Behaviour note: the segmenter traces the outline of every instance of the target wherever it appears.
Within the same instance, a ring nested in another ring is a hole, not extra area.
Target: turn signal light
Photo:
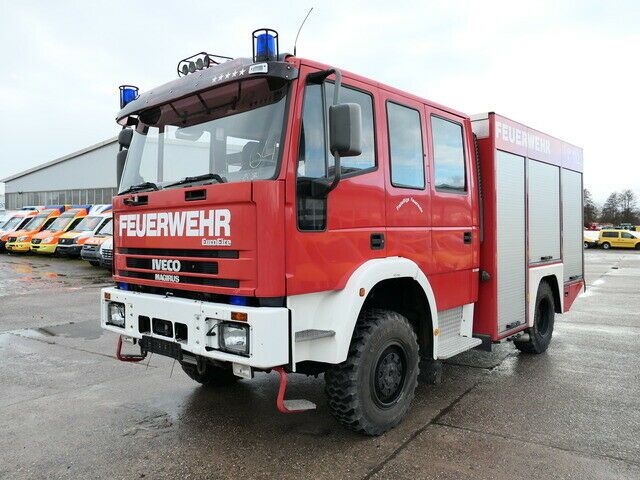
[[[231,320],[238,321],[247,321],[248,319],[248,314],[244,312],[233,312],[232,310],[231,315]]]

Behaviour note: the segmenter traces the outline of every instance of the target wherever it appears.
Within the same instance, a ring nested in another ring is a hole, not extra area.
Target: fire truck
[[[550,346],[556,315],[567,311],[584,286],[582,235],[582,149],[495,113],[471,116],[338,68],[279,52],[277,32],[265,28],[253,33],[253,57],[233,59],[201,53],[178,62],[178,78],[141,94],[132,86],[121,86],[119,192],[113,200],[114,226],[113,274],[115,286],[101,290],[101,327],[118,334],[117,359],[138,362],[153,353],[172,357],[192,379],[204,385],[221,386],[265,372],[278,372],[280,385],[275,405],[283,413],[300,412],[316,407],[307,400],[285,400],[288,374],[324,375],[329,411],[343,426],[368,435],[380,435],[398,424],[411,406],[420,370],[434,379],[441,361],[474,348],[489,350],[496,343],[511,341],[524,354],[542,354]]]

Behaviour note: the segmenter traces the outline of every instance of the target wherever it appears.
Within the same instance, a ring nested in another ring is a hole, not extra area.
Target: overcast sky
[[[638,153],[640,98],[640,1],[472,1],[368,2],[326,1],[131,1],[126,2],[50,1],[37,2],[0,0],[0,130],[3,139],[0,154],[0,178],[96,143],[117,133],[118,85],[125,83],[137,85],[144,91],[174,78],[178,60],[201,50],[232,57],[251,56],[251,32],[258,27],[272,27],[280,33],[281,49],[291,51],[297,27],[311,5],[315,7],[300,36],[297,54],[350,70],[471,114],[492,110],[585,148],[585,184],[601,203],[610,191],[631,187],[640,193],[640,157]]]

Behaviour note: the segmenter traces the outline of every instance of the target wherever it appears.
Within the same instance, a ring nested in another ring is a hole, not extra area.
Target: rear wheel
[[[589,248],[589,244],[588,242],[584,242],[583,245],[584,249],[588,249]]]
[[[548,282],[542,281],[539,286],[536,300],[534,318],[534,324],[532,328],[526,329],[529,336],[528,341],[514,341],[514,345],[523,353],[537,354],[544,353],[547,349],[551,341],[553,332],[555,315],[555,307],[553,293],[551,288]]]
[[[606,250],[610,249],[611,247],[611,246],[608,242],[604,242],[602,245],[602,248]]]
[[[235,383],[240,377],[233,375],[231,368],[225,368],[217,366],[204,360],[199,359],[196,365],[189,363],[181,362],[182,369],[190,378],[203,385],[216,387],[223,386]]]
[[[352,430],[369,435],[379,435],[396,426],[402,419],[408,410],[415,393],[419,368],[419,352],[416,334],[409,322],[405,317],[395,312],[381,309],[372,309],[361,313],[354,332],[347,359],[342,363],[333,367],[325,373],[326,389],[330,412],[343,425]]]

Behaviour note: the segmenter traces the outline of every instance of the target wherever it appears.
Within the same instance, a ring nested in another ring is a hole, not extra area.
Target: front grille
[[[102,249],[101,253],[103,258],[106,260],[112,260],[113,256],[113,250],[109,249]]]
[[[223,287],[230,288],[239,288],[239,280],[212,278],[200,277],[182,276],[176,275],[176,272],[151,273],[141,272],[136,272],[126,270],[118,272],[120,276],[126,277],[150,280],[156,280],[155,274],[166,275],[175,275],[179,277],[179,283],[184,284],[188,284]]]
[[[58,242],[59,245],[69,245],[73,244],[73,238],[60,238]]]
[[[175,272],[177,274],[185,272],[190,273],[199,273],[216,275],[218,272],[218,262],[206,262],[186,260],[180,259],[180,270]],[[154,267],[152,258],[136,258],[128,257],[126,260],[126,264],[128,268],[146,269],[160,272],[163,270]]]
[[[85,244],[82,249],[83,252],[94,252],[97,250],[97,246],[95,245],[87,245]]]
[[[42,240],[43,239],[33,239],[31,243],[35,245],[40,244]]]
[[[185,257],[208,258],[216,258],[239,259],[239,250],[208,250],[202,249],[198,250],[180,249],[157,249],[135,248],[119,248],[118,253],[126,255],[135,255],[173,257]]]

